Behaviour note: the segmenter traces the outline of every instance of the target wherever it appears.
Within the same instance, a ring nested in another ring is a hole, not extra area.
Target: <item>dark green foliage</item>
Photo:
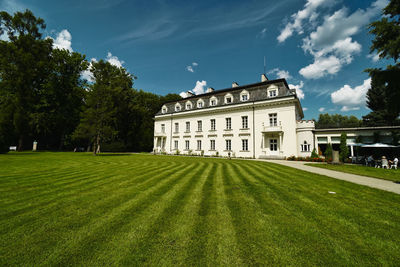
[[[395,65],[388,65],[386,69],[377,68],[365,70],[369,73],[372,80],[370,89],[367,94],[367,103],[372,112],[363,118],[364,124],[368,126],[375,126],[384,124],[389,125],[400,125],[400,121],[398,118],[400,114],[400,66],[398,62],[400,50],[400,2],[397,0],[391,0],[387,7],[384,8],[383,12],[385,16],[380,20],[370,24],[370,33],[375,36],[372,42],[371,52],[377,51],[380,58],[394,59]]]
[[[333,154],[333,149],[331,143],[328,143],[326,147],[326,149],[324,155],[326,159],[328,162],[332,160]]]
[[[342,133],[340,139],[340,150],[339,157],[340,161],[344,162],[348,159],[349,151],[347,145],[347,135],[346,133]]]
[[[361,124],[361,120],[354,116],[344,116],[339,114],[335,114],[331,115],[327,113],[323,114],[320,114],[318,120],[315,124],[315,127],[319,129],[326,128],[350,128],[359,127]]]
[[[319,156],[317,153],[315,148],[314,148],[311,154],[311,158],[318,158]]]

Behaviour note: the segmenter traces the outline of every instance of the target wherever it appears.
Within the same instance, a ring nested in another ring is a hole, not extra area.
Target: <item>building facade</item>
[[[310,156],[315,144],[313,131],[314,127],[314,121],[302,121],[303,115],[301,104],[294,90],[289,89],[286,79],[268,80],[265,75],[261,75],[261,82],[242,86],[234,82],[231,88],[220,90],[208,88],[206,93],[199,95],[193,95],[178,101],[165,103],[155,116],[154,135],[154,152],[172,154],[193,154],[215,156],[227,156],[249,158],[284,158],[290,156]]]

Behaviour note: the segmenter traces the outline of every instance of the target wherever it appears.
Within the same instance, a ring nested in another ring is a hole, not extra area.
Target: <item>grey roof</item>
[[[192,108],[190,110],[202,109],[210,107],[233,105],[245,102],[240,101],[240,93],[245,89],[249,94],[249,98],[246,102],[252,102],[270,99],[275,98],[279,98],[292,95],[296,95],[294,91],[289,89],[288,85],[285,79],[278,79],[276,80],[270,80],[263,82],[246,85],[237,87],[224,89],[220,90],[216,90],[212,92],[188,97],[178,101],[172,101],[163,104],[167,107],[167,112],[163,114],[160,108],[159,112],[155,115],[159,115],[175,113],[179,113],[187,111],[185,103],[189,100],[192,104]],[[278,87],[278,93],[276,97],[268,97],[266,88],[273,84]],[[228,104],[224,104],[224,96],[229,93],[233,96],[232,103]],[[215,96],[218,102],[216,106],[210,106],[210,98]],[[204,104],[202,108],[197,108],[197,101],[200,99],[204,100]],[[175,107],[176,103],[180,103],[181,107],[181,111],[175,111]]]

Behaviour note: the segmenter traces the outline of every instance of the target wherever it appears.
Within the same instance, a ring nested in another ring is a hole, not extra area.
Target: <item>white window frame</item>
[[[178,144],[179,146],[178,140],[174,140],[174,149],[177,150],[178,150]]]
[[[270,97],[274,97],[278,96],[278,87],[275,85],[271,85],[267,90],[267,96]]]
[[[180,104],[178,103],[176,104],[175,105],[175,111],[178,112],[182,110],[182,108]]]
[[[210,140],[210,150],[215,150],[215,140]]]
[[[186,131],[184,132],[189,133],[190,131],[190,122],[188,121],[185,123],[186,127]]]
[[[162,107],[162,112],[163,114],[167,113],[168,109],[165,105]]]
[[[225,118],[226,122],[226,130],[232,130],[232,120],[229,116],[228,118]]]
[[[249,100],[249,92],[245,90],[243,90],[240,94],[240,101],[244,102]],[[243,99],[245,95],[246,99]]]
[[[188,100],[185,104],[185,109],[187,110],[191,110],[193,106],[191,102],[189,101]]]
[[[231,147],[232,143],[230,139],[226,139],[225,142],[226,140],[226,151],[231,151],[232,149],[232,145]]]
[[[197,130],[198,132],[202,132],[202,122],[203,121],[199,120],[197,122]]]
[[[218,104],[218,99],[214,96],[210,98],[210,106],[217,106]]]
[[[190,149],[190,141],[189,140],[185,140],[185,149],[188,150]]]
[[[197,107],[199,108],[203,108],[204,106],[204,101],[201,99],[197,101]]]
[[[269,126],[273,127],[278,126],[277,121],[277,113],[270,113],[269,116]]]
[[[165,133],[165,124],[161,124],[161,133]]]
[[[211,131],[215,131],[216,129],[216,119],[210,119],[210,129]]]
[[[248,139],[242,139],[242,151],[249,151],[248,148]]]
[[[241,117],[242,119],[242,129],[248,129],[248,116],[243,116]]]
[[[310,152],[311,150],[310,144],[308,144],[305,140],[303,144],[301,144],[301,152]]]
[[[278,151],[278,143],[277,139],[269,139],[270,149],[270,151]]]
[[[177,121],[175,124],[175,133],[178,133],[179,131],[179,124]]]
[[[233,95],[229,93],[225,95],[224,99],[224,103],[227,104],[232,104],[233,102]],[[229,103],[228,101],[229,99]]]
[[[202,148],[202,141],[201,140],[197,140],[197,149],[199,152]]]

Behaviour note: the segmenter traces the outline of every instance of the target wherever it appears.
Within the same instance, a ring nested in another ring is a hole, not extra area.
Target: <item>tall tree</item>
[[[344,162],[347,160],[349,152],[348,150],[347,143],[347,135],[346,133],[342,133],[340,139],[340,152],[339,156],[341,161]]]
[[[0,96],[2,105],[11,106],[8,110],[12,110],[12,123],[18,138],[18,151],[22,150],[25,138],[31,133],[33,126],[32,115],[33,113],[49,69],[50,56],[52,48],[52,42],[51,38],[43,39],[40,31],[45,29],[45,24],[43,19],[35,17],[31,11],[27,10],[24,12],[16,12],[13,16],[4,11],[0,12],[0,35],[6,33],[10,41],[0,40]]]
[[[33,117],[36,127],[36,132],[45,139],[49,148],[53,148],[62,149],[65,141],[75,129],[80,120],[80,114],[82,110],[86,83],[81,77],[81,72],[87,69],[88,64],[85,60],[85,56],[78,53],[65,50],[54,49],[51,54],[51,71],[45,84],[36,110]]]
[[[118,135],[117,122],[118,108],[125,103],[125,94],[129,94],[132,89],[133,82],[132,77],[123,67],[119,68],[107,62],[101,60],[98,62],[93,62],[91,69],[94,79],[94,84],[90,85],[87,95],[86,102],[87,107],[83,114],[81,121],[75,132],[75,137],[86,137],[92,142],[94,154],[99,153],[102,142],[110,141]]]
[[[383,10],[384,17],[380,20],[370,24],[370,33],[375,36],[372,42],[371,52],[376,51],[380,58],[393,59],[395,65],[388,65],[386,69],[377,68],[365,70],[370,74],[372,81],[372,86],[368,93],[368,104],[373,112],[363,120],[379,124],[379,120],[383,118],[390,125],[399,123],[398,117],[400,113],[400,86],[400,65],[398,61],[400,54],[400,1],[396,0],[391,0],[389,4]],[[374,104],[385,102],[384,108]],[[381,100],[383,95],[384,101]]]

